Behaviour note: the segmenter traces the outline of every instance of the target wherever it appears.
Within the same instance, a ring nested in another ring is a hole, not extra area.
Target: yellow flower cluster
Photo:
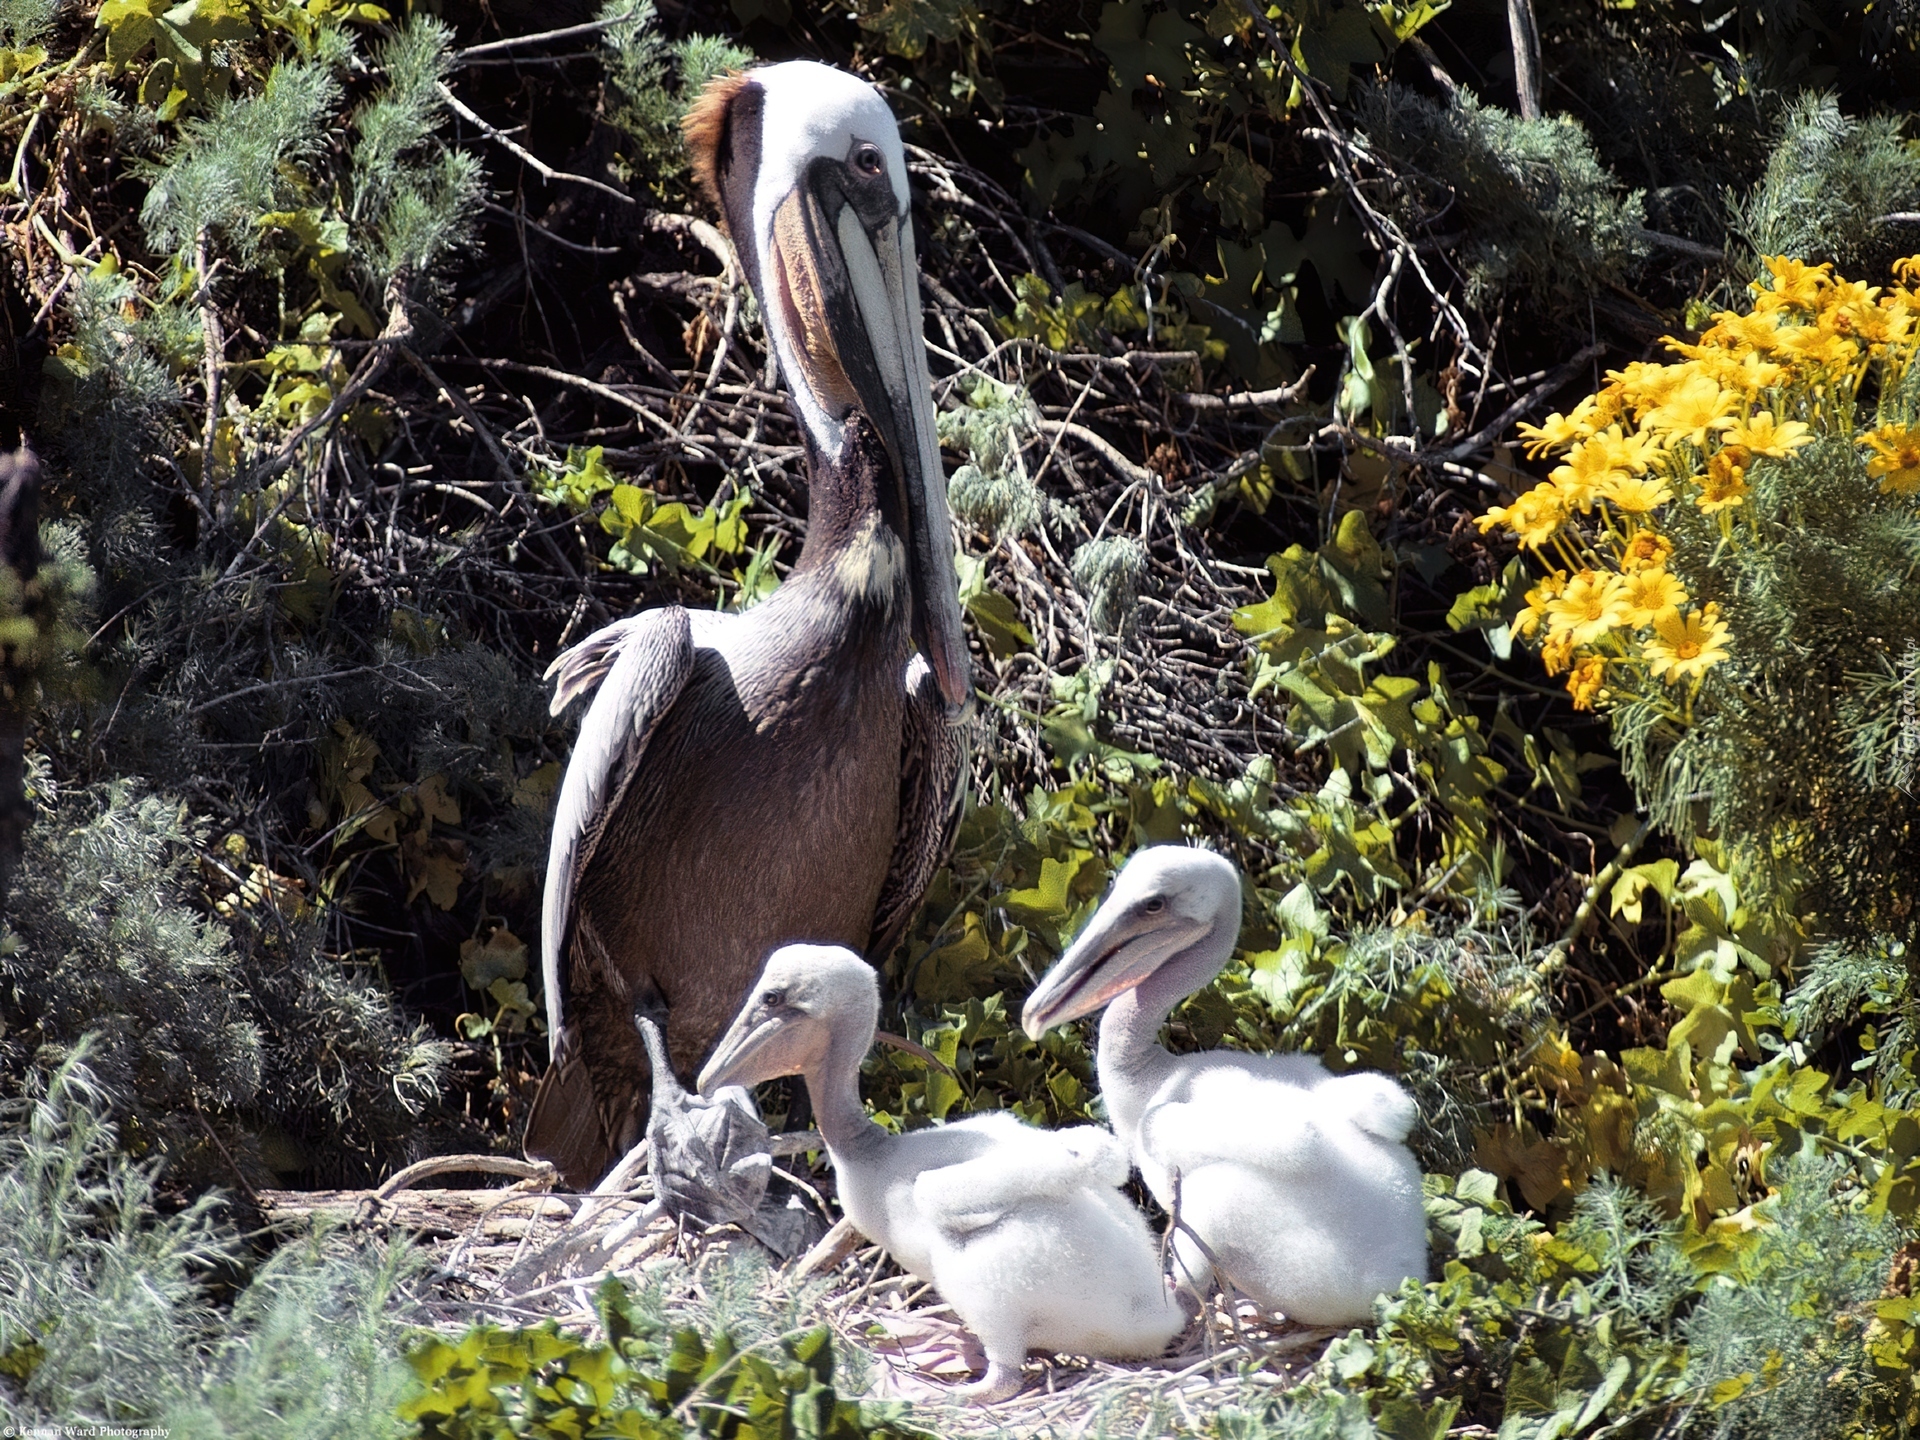
[[[1668,339],[1676,363],[1637,362],[1607,374],[1608,384],[1567,413],[1519,429],[1528,456],[1560,455],[1548,480],[1479,518],[1482,532],[1503,527],[1543,561],[1549,572],[1529,593],[1514,630],[1537,638],[1549,674],[1568,674],[1566,685],[1578,708],[1674,684],[1696,680],[1730,655],[1729,627],[1715,602],[1692,607],[1686,583],[1670,571],[1678,506],[1709,516],[1724,543],[1738,543],[1753,503],[1755,466],[1782,463],[1820,438],[1841,435],[1857,445],[1866,475],[1887,495],[1920,496],[1920,417],[1886,413],[1920,341],[1920,255],[1895,267],[1902,284],[1884,291],[1787,258],[1768,259],[1750,311],[1719,313],[1694,344]],[[1855,432],[1862,382],[1879,366],[1879,412],[1866,430]]]

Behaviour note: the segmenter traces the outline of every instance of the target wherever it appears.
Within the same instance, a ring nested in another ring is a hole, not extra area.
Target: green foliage
[[[179,803],[123,784],[66,798],[31,829],[8,909],[10,931],[0,958],[7,1070],[14,1075],[55,1069],[90,1034],[90,1066],[112,1103],[122,1142],[137,1156],[164,1155],[181,1183],[231,1182],[238,1163],[246,1179],[315,1162],[333,1171],[393,1152],[435,1096],[448,1051],[402,1018],[386,993],[321,951],[313,919],[301,916],[273,878],[226,903],[224,924],[200,908],[196,860],[209,838]],[[225,858],[244,864],[247,848],[228,844]]]
[[[10,1418],[117,1421],[156,1412],[175,1364],[191,1352],[208,1315],[200,1274],[229,1258],[232,1243],[214,1224],[215,1201],[206,1198],[163,1220],[156,1212],[152,1166],[131,1164],[117,1153],[114,1133],[105,1116],[111,1102],[86,1067],[86,1047],[78,1046],[49,1074],[31,1079],[8,1103],[0,1137],[0,1225],[10,1239],[0,1256],[0,1403]]]
[[[1615,716],[1615,737],[1625,770],[1656,819],[1685,838],[1701,833],[1727,837],[1764,891],[1761,903],[1802,903],[1837,935],[1859,937],[1879,931],[1910,938],[1915,920],[1907,882],[1920,858],[1914,799],[1899,786],[1902,716],[1911,710],[1920,642],[1920,614],[1906,593],[1906,579],[1920,563],[1920,518],[1895,497],[1875,495],[1863,454],[1849,444],[1810,444],[1782,463],[1754,467],[1757,502],[1776,517],[1750,543],[1726,544],[1713,517],[1694,512],[1672,527],[1676,559],[1713,578],[1706,598],[1721,597],[1736,639],[1729,663],[1683,725],[1658,704],[1626,705]],[[1888,395],[1882,403],[1905,408],[1914,401]]]
[[[1365,88],[1356,95],[1357,117],[1372,145],[1403,168],[1395,206],[1409,230],[1435,211],[1447,210],[1449,226],[1464,226],[1469,236],[1462,255],[1474,297],[1482,300],[1512,288],[1536,292],[1559,304],[1595,284],[1622,277],[1642,250],[1643,199],[1638,191],[1627,192],[1598,159],[1586,131],[1569,115],[1526,121],[1460,91],[1450,104],[1440,105],[1400,85],[1387,84]]]
[[[142,219],[155,243],[170,250],[188,246],[205,236],[219,234],[249,259],[258,243],[258,217],[293,207],[309,182],[301,170],[318,159],[327,140],[326,118],[340,100],[340,84],[325,64],[290,60],[275,66],[258,94],[217,100],[205,117],[183,121],[179,139],[155,175],[142,209]]]
[[[1901,138],[1902,121],[1892,117],[1851,118],[1843,115],[1833,95],[1809,94],[1797,99],[1785,115],[1761,179],[1734,209],[1733,227],[1750,249],[1749,271],[1758,274],[1760,256],[1792,255],[1809,261],[1828,260],[1847,268],[1878,270],[1893,259],[1912,232],[1883,218],[1920,206],[1920,152]]]
[[[1090,623],[1098,630],[1120,632],[1131,618],[1148,568],[1145,547],[1132,536],[1109,536],[1090,541],[1078,548],[1071,559],[1075,583],[1087,598]]]
[[[237,1283],[246,1252],[211,1196],[163,1213],[154,1190],[154,1166],[126,1159],[106,1118],[113,1102],[89,1071],[84,1042],[55,1071],[33,1078],[7,1103],[0,1131],[0,1223],[10,1240],[0,1260],[0,1413],[18,1425],[160,1425],[195,1436],[306,1439],[401,1436],[395,1405],[412,1381],[400,1354],[403,1284],[416,1266],[401,1248],[346,1250],[321,1238],[288,1246],[257,1270],[223,1311],[212,1282]]]
[[[73,526],[57,524],[41,528],[42,559],[35,576],[23,584],[14,569],[0,565],[0,653],[10,673],[8,700],[25,708],[54,699],[68,699],[81,688],[85,674],[79,658],[86,648],[87,637],[81,626],[88,617],[95,576],[85,561],[80,537]]]
[[[204,1370],[179,1388],[158,1416],[163,1429],[211,1440],[400,1440],[407,1432],[398,1408],[415,1387],[403,1357],[410,1289],[418,1280],[421,1258],[398,1244],[343,1247],[335,1237],[319,1233],[287,1242],[259,1266],[222,1316],[202,1353]]]
[[[1871,1395],[1878,1378],[1862,1340],[1874,1301],[1881,1295],[1898,1231],[1887,1217],[1864,1212],[1864,1194],[1843,1184],[1844,1166],[1802,1155],[1783,1169],[1781,1193],[1765,1206],[1766,1222],[1730,1273],[1714,1277],[1684,1325],[1688,1383],[1710,1397],[1717,1437],[1799,1435],[1809,1440],[1862,1434],[1862,1399]]]
[[[468,243],[484,189],[479,158],[469,150],[446,147],[435,134],[446,115],[438,89],[451,67],[451,30],[439,21],[418,15],[375,49],[374,61],[387,76],[387,87],[354,115],[356,138],[348,181],[354,193],[345,208],[348,220],[368,228],[364,263],[377,291],[383,295],[397,276],[426,278],[449,255]]]
[[[601,44],[606,76],[606,116],[623,133],[632,148],[622,155],[623,170],[661,200],[685,204],[689,199],[689,168],[680,131],[681,118],[711,77],[745,67],[755,60],[753,53],[712,35],[694,34],[670,40],[660,34],[656,7],[651,0],[603,0],[598,18],[618,21],[603,32]]]
[[[23,50],[39,41],[50,28],[61,6],[61,0],[0,0],[0,43],[9,49]]]
[[[14,1073],[31,1054],[21,1043],[31,1035],[45,1048],[35,1064],[49,1070],[64,1062],[85,1034],[94,1034],[89,1063],[115,1104],[123,1140],[138,1154],[165,1152],[201,1176],[217,1172],[218,1157],[209,1152],[205,1117],[227,1118],[256,1100],[261,1082],[262,1042],[236,976],[232,946],[224,930],[189,905],[196,848],[205,840],[176,803],[121,785],[102,795],[77,795],[33,827],[8,909],[11,932],[6,939],[7,1031]]]
[[[607,564],[643,576],[657,567],[669,575],[690,567],[716,579],[726,573],[717,568],[720,559],[741,556],[748,552],[745,512],[752,502],[751,493],[741,485],[730,498],[704,506],[675,501],[664,503],[643,487],[617,480],[606,467],[601,447],[570,451],[564,470],[536,474],[533,487],[542,500],[583,513],[596,513],[600,529],[613,538]],[[747,570],[733,569],[730,578],[740,587],[742,600],[760,599],[774,587],[769,551],[758,550],[748,557]]]
[[[41,407],[43,423],[63,463],[107,502],[86,516],[94,551],[94,568],[106,577],[138,555],[151,554],[152,521],[128,503],[141,490],[137,480],[157,432],[165,432],[169,410],[180,398],[176,377],[189,343],[180,310],[172,305],[138,306],[136,283],[116,265],[103,263],[76,278],[69,303],[70,337],[48,357]]]
[[[941,444],[964,450],[967,458],[950,476],[948,495],[954,515],[1000,542],[1034,533],[1047,513],[1047,502],[1030,478],[1022,453],[1023,442],[1035,431],[1039,418],[1030,395],[1018,387],[1006,385],[981,374],[965,386],[963,404],[937,413],[938,434]]]
[[[610,1276],[595,1297],[605,1341],[584,1340],[551,1324],[510,1330],[482,1324],[455,1338],[424,1337],[407,1356],[424,1390],[399,1410],[424,1440],[479,1440],[498,1436],[569,1437],[586,1434],[640,1440],[678,1440],[684,1436],[712,1436],[727,1440],[785,1440],[814,1436],[829,1440],[925,1435],[904,1422],[905,1405],[841,1399],[835,1388],[832,1333],[824,1326],[795,1329],[743,1346],[724,1327],[709,1335],[664,1313],[657,1295],[634,1295]]]

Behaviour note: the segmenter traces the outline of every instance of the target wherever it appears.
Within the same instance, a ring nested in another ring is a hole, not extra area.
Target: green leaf
[[[993,590],[982,589],[966,600],[965,605],[990,653],[1001,659],[1033,646],[1034,635],[1025,624],[1015,603],[1010,597]]]
[[[909,60],[921,57],[932,41],[954,41],[970,8],[960,0],[887,0],[878,10],[861,18],[861,27],[879,35],[890,53]]]

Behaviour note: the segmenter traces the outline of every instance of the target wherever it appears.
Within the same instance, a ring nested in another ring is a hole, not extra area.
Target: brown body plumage
[[[685,682],[648,731],[619,734],[604,807],[573,858],[572,905],[561,943],[568,958],[557,997],[562,1037],[529,1119],[527,1152],[553,1160],[575,1185],[589,1185],[645,1132],[649,1073],[632,1020],[635,1008],[664,1010],[673,1068],[690,1077],[733,1015],[766,953],[797,938],[842,944],[879,956],[892,945],[947,839],[959,750],[928,675],[909,693],[909,599],[902,543],[881,516],[878,487],[891,483],[885,454],[864,425],[843,466],[813,472],[814,513],[806,547],[785,586],[743,616],[689,616]]]
[[[554,1161],[574,1185],[592,1184],[645,1130],[649,1089],[634,1012],[663,1013],[673,1068],[691,1077],[772,948],[797,941],[841,943],[879,960],[905,927],[951,832],[961,751],[951,720],[970,692],[952,561],[952,541],[923,347],[903,148],[887,106],[866,83],[823,66],[795,62],[716,81],[687,125],[696,171],[720,208],[761,311],[805,438],[810,500],[807,539],[791,575],[770,599],[739,616],[658,608],[606,627],[557,661],[556,708],[594,690],[558,799],[543,921],[543,960],[554,1056],[528,1119],[527,1153]]]

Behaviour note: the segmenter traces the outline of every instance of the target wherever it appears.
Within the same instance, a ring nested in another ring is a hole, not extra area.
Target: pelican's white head
[[[722,212],[813,450],[831,462],[841,455],[849,413],[861,410],[878,432],[904,489],[914,576],[916,637],[949,704],[962,704],[968,697],[967,661],[953,565],[949,514],[925,352],[905,153],[895,120],[880,93],[856,76],[813,62],[797,60],[729,75],[713,81],[691,109],[685,127],[696,174]]]
[[[704,1095],[731,1084],[749,1086],[778,1077],[815,1071],[824,1063],[835,1036],[845,1036],[860,1056],[871,1045],[879,1016],[878,980],[872,967],[850,949],[829,945],[789,945],[772,952],[737,1016],[701,1072],[697,1085]]]
[[[1034,1040],[1058,1024],[1101,1010],[1124,991],[1137,987],[1177,958],[1194,957],[1195,974],[1182,977],[1187,993],[1210,980],[1227,958],[1238,933],[1241,910],[1240,878],[1232,862],[1205,850],[1171,845],[1147,848],[1131,857],[1116,877],[1110,893],[1088,925],[1030,995],[1022,1014],[1022,1026]]]

